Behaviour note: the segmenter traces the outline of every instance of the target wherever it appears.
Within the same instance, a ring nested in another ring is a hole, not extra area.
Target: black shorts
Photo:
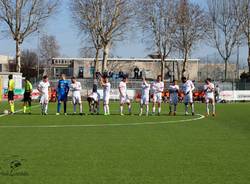
[[[29,92],[24,92],[24,97],[23,101],[26,102],[30,102],[31,100],[31,93]]]
[[[14,99],[14,92],[12,91],[8,91],[8,101],[13,101]]]

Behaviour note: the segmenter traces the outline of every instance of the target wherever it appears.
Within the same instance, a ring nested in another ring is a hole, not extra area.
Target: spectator
[[[136,66],[134,69],[134,77],[135,79],[139,79],[139,71],[140,71],[138,67]]]

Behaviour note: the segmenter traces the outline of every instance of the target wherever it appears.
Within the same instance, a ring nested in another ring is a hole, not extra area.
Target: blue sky
[[[41,34],[47,34],[56,36],[57,39],[61,48],[60,52],[63,56],[68,57],[79,57],[79,50],[81,47],[83,41],[79,35],[71,17],[70,11],[68,7],[70,0],[62,0],[62,5],[58,13],[49,19],[49,20],[45,27],[41,30]],[[116,48],[112,52],[114,56],[125,57],[145,57],[150,52],[146,50],[146,45],[141,42],[140,34],[137,33],[136,35],[120,43],[117,43]],[[13,40],[9,37],[0,32],[0,55],[6,55],[15,56],[15,44]],[[216,51],[210,47],[204,46],[207,44],[202,44],[204,45],[197,46],[192,53],[192,57],[195,58],[203,57],[207,55],[213,55]],[[38,46],[38,38],[37,34],[35,34],[24,41],[21,49],[29,49],[36,50]],[[246,60],[247,56],[247,51],[246,47],[240,49],[241,60]],[[192,0],[204,6],[205,6],[205,0]],[[1,31],[1,24],[0,29]]]

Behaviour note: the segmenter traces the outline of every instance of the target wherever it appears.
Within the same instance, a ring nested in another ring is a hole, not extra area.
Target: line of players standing
[[[66,75],[62,74],[58,83],[57,92],[58,102],[57,107],[57,111],[56,115],[60,115],[61,107],[62,102],[64,106],[64,114],[67,115],[67,99],[69,91],[72,91],[72,101],[74,108],[74,115],[78,104],[79,106],[80,115],[83,115],[82,101],[80,92],[82,89],[81,83],[77,81],[75,77],[72,77],[70,86],[67,80],[65,80],[65,76]],[[146,107],[146,116],[150,115],[149,114],[149,109],[150,89],[153,94],[153,100],[152,115],[155,115],[156,111],[156,106],[158,106],[158,116],[161,112],[162,97],[162,93],[164,90],[164,84],[160,75],[158,75],[157,80],[150,84],[148,83],[145,78],[142,79],[141,92],[140,112],[139,115],[142,116],[144,107]],[[183,84],[181,90],[176,81],[170,84],[169,91],[170,92],[169,115],[176,115],[178,102],[178,97],[179,91],[183,91],[184,95],[185,115],[188,115],[188,108],[190,104],[192,115],[195,115],[194,103],[193,98],[193,92],[195,87],[192,81],[187,79],[186,77],[182,77],[182,82]],[[49,85],[48,77],[44,76],[42,81],[39,84],[37,88],[41,95],[40,97],[41,111],[44,116],[48,113],[49,91],[50,83]],[[128,77],[124,75],[118,87],[120,95],[120,115],[123,116],[124,105],[128,105],[129,114],[132,114],[132,109],[131,102],[128,95],[127,91],[127,87]],[[214,95],[215,87],[211,80],[212,79],[207,79],[204,86],[204,90],[206,98],[206,108],[207,116],[210,114],[209,109],[209,104],[213,105],[212,106],[212,115],[215,116],[215,100]],[[109,81],[107,76],[103,76],[100,80],[100,84],[103,88],[103,103],[104,115],[110,115],[109,105],[111,85]],[[87,98],[90,114],[99,113],[100,101],[100,96],[97,90],[97,85],[94,83],[92,92]]]

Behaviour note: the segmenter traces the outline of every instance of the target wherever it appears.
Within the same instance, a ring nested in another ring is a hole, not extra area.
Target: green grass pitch
[[[165,114],[159,116],[140,117],[136,115],[122,117],[118,115],[119,104],[112,103],[111,108],[112,116],[77,116],[67,115],[55,116],[56,104],[49,104],[49,116],[41,116],[39,107],[33,108],[33,115],[25,115],[21,113],[11,116],[0,117],[0,184],[246,184],[250,183],[250,132],[249,103],[223,104],[217,104],[217,118],[210,117],[194,121],[189,119],[196,119],[201,116],[191,116],[185,117],[181,113],[174,117],[167,116],[168,107],[165,103],[162,110]],[[196,113],[205,114],[205,104],[196,104]],[[133,113],[138,114],[138,104],[133,104]],[[7,104],[1,103],[0,112],[7,108]],[[179,112],[183,112],[183,105],[179,104]],[[72,106],[68,103],[69,111],[72,112]],[[17,103],[16,109],[21,109],[21,105]],[[87,108],[85,103],[85,113]],[[111,124],[116,126],[107,126]]]

